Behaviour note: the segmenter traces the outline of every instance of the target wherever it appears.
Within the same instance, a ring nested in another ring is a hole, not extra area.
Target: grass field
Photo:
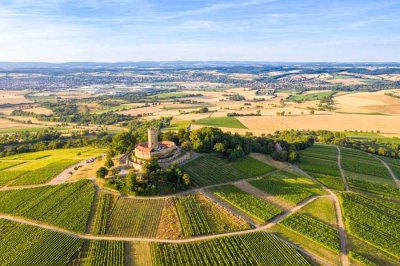
[[[218,127],[237,128],[246,129],[247,127],[242,124],[239,120],[233,117],[210,117],[206,118],[200,119],[194,122],[195,124],[214,127]]]
[[[10,165],[14,164],[16,165],[3,168],[0,172],[0,186],[8,185],[11,186],[38,184],[46,183],[55,177],[65,169],[72,165],[88,158],[96,156],[104,152],[102,149],[90,148],[76,148],[74,149],[67,149],[51,150],[29,153],[24,153],[2,158],[0,160],[0,169],[2,165]]]
[[[286,100],[289,101],[297,101],[295,102],[304,101],[308,101],[321,100],[327,98],[329,98],[335,93],[331,91],[325,91],[327,92],[322,92],[306,94],[300,94],[291,96]]]
[[[85,232],[89,217],[92,203],[94,198],[95,190],[91,182],[86,180],[70,184],[37,188],[20,190],[10,190],[0,192],[0,212],[26,217],[33,220],[37,220],[75,231],[81,232]]]
[[[217,187],[211,189],[212,192],[219,197],[247,214],[252,217],[255,221],[263,223],[269,221],[274,217],[282,213],[282,210],[274,205],[258,198],[241,190],[235,186],[231,185],[226,185]]]
[[[270,175],[266,177],[259,179],[250,181],[249,183],[259,189],[275,196],[277,196],[295,204],[297,204],[310,197],[315,195],[324,194],[324,193],[320,186],[312,181],[308,178],[286,172],[278,172]]]
[[[247,178],[247,176],[236,168],[234,167],[232,163],[229,163],[225,160],[212,155],[204,155],[184,165],[183,168],[191,177],[191,181],[197,186],[201,186],[239,180],[242,179]]]
[[[270,266],[277,265],[312,265],[297,251],[268,233],[262,232],[238,236],[222,238],[206,241],[197,242],[185,244],[157,244],[155,243],[151,245],[151,250],[153,265],[158,266],[183,265],[266,265]],[[211,252],[217,250],[219,252]]]
[[[245,222],[234,216],[222,208],[219,208],[207,198],[200,194],[191,194],[191,195],[174,198],[178,215],[184,236],[188,237],[192,236],[219,233],[249,229],[249,225]]]
[[[50,231],[27,225],[12,222],[4,220],[0,220],[0,230],[1,234],[0,241],[0,259],[1,265],[19,265],[23,266],[38,265],[50,266],[57,265],[68,265],[73,256],[81,247],[83,243],[83,240],[75,238],[59,233]]]
[[[313,201],[305,206],[299,212],[313,217],[323,222],[336,226],[336,217],[335,208],[332,199],[328,197],[324,197],[322,198],[318,198]]]

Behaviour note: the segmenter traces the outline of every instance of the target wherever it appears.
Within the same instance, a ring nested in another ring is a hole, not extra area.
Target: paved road
[[[344,183],[345,189],[347,191],[349,191],[349,187],[343,168],[342,170],[341,159],[341,149],[337,146],[336,146],[338,153],[337,158],[337,162],[340,172],[342,178]]]
[[[326,187],[316,179],[301,169],[296,166],[299,172],[300,172],[307,177],[311,179],[322,186],[324,190],[328,192],[330,197],[333,199],[335,207],[337,223],[339,232],[340,242],[340,247],[341,249],[340,254],[341,262],[343,266],[347,266],[350,265],[348,255],[347,256],[346,239],[345,228],[343,220],[342,211],[339,200],[334,192]]]

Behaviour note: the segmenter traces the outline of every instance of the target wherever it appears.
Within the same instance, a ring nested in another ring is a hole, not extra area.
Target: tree
[[[182,181],[185,186],[189,186],[190,184],[190,176],[186,173],[184,173],[182,177]]]
[[[114,166],[114,163],[110,157],[107,157],[105,162],[104,165],[108,168],[110,168]]]
[[[188,141],[184,141],[186,142],[183,142],[181,146],[184,150],[189,151],[192,147],[191,143]]]
[[[136,143],[136,138],[131,134],[127,132],[123,132],[114,136],[112,140],[112,146],[115,151],[120,154],[128,151],[133,149]]]
[[[105,178],[105,177],[108,173],[108,169],[104,167],[100,167],[96,172],[96,177],[99,178]]]
[[[223,143],[219,142],[214,145],[214,149],[216,152],[223,153],[225,152],[225,145]]]

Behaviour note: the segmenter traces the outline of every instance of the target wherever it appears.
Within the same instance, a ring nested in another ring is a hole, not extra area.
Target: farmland
[[[236,237],[229,237],[212,240],[186,244],[152,244],[151,249],[153,264],[157,266],[182,265],[312,265],[305,258],[294,249],[271,235],[266,233],[254,233]],[[218,250],[218,252],[208,252],[212,250]]]
[[[124,245],[125,245],[123,241],[114,241],[94,240],[90,240],[89,243],[88,250],[85,252],[83,252],[81,257],[79,260],[79,265],[89,266],[94,265],[94,266],[109,265],[124,266]]]
[[[0,244],[0,260],[2,265],[46,265],[50,266],[57,265],[67,265],[73,256],[81,247],[83,240],[43,229],[4,220],[0,220],[0,229],[1,233]]]
[[[322,92],[306,94],[301,94],[295,95],[288,97],[287,101],[292,101],[296,102],[307,101],[321,100],[322,99],[329,98],[335,93],[331,91],[325,91],[327,92]]]
[[[398,229],[400,225],[400,208],[398,204],[393,202],[381,199],[365,196],[361,194],[351,193],[341,193],[340,196],[343,208],[347,226],[351,234],[397,257],[400,257],[400,234]],[[364,218],[368,216],[368,220]]]
[[[350,187],[362,191],[366,191],[381,195],[384,195],[394,197],[400,197],[399,191],[396,187],[396,185],[389,172],[383,164],[376,158],[364,152],[355,150],[342,149],[342,166],[345,171],[345,174],[349,182]],[[396,166],[394,166],[395,170]]]
[[[184,236],[187,237],[206,234],[219,233],[249,229],[249,225],[232,215],[228,212],[218,207],[205,197],[199,194],[192,195],[174,198],[178,215]]]
[[[198,120],[195,121],[195,124],[213,127],[222,127],[233,128],[246,129],[246,126],[242,124],[239,120],[234,117],[207,117],[209,118],[205,118]]]
[[[205,155],[207,156],[202,156],[184,165],[183,169],[189,173],[192,178],[192,181],[195,185],[200,186],[239,180],[247,177],[246,175],[233,166],[233,164],[215,156],[209,156]]]
[[[164,204],[164,200],[162,199],[149,200],[145,199],[135,199],[118,197],[111,209],[109,209],[107,214],[103,216],[107,224],[106,234],[121,236],[130,236],[153,237],[157,234],[157,230],[159,225]]]
[[[295,214],[290,216],[281,222],[281,224],[288,228],[297,232],[318,243],[338,253],[340,247],[339,234],[337,230],[326,224],[315,219],[310,216],[303,214]]]
[[[295,204],[297,204],[310,197],[316,195],[322,194],[324,193],[320,187],[315,183],[309,179],[305,177],[291,173],[285,172],[277,172],[265,177],[255,180],[249,182],[257,188],[268,193],[284,199]]]
[[[232,185],[226,185],[211,189],[212,192],[219,197],[247,214],[257,221],[263,223],[282,213],[282,210],[272,204],[257,198],[254,196],[247,193]]]
[[[275,168],[260,161],[251,157],[245,157],[245,158],[238,160],[240,161],[235,162],[234,167],[236,168],[247,176],[258,176],[273,171]]]
[[[337,162],[337,148],[333,146],[314,145],[314,146],[300,153],[301,158],[299,164],[300,168],[306,171],[320,182],[326,186],[333,189],[340,190],[344,190],[344,184],[342,180],[340,175],[340,171]]]
[[[46,183],[55,177],[65,169],[74,164],[94,156],[101,154],[104,150],[93,148],[79,148],[75,149],[71,149],[49,150],[37,152],[21,154],[1,158],[0,168],[3,164],[8,167],[2,167],[3,168],[0,172],[0,185],[17,186]]]
[[[72,184],[19,190],[0,191],[0,212],[26,217],[33,220],[37,220],[75,231],[81,232],[85,232],[89,217],[91,207],[95,192],[92,183],[88,181],[81,181]]]

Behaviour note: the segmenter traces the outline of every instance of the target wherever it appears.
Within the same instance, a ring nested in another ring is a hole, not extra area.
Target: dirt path
[[[339,147],[337,145],[336,147],[338,152],[337,157],[337,162],[340,172],[342,178],[344,183],[345,189],[347,191],[349,191],[349,187],[345,174],[344,170],[342,169],[341,160],[342,160],[341,157],[341,151]]]
[[[7,214],[0,214],[0,219],[3,219],[37,227],[56,232],[62,233],[72,237],[90,240],[105,240],[128,241],[155,242],[160,243],[187,243],[204,240],[208,240],[222,237],[240,235],[247,234],[251,232],[263,231],[271,227],[291,214],[297,211],[317,198],[322,196],[315,196],[303,202],[288,212],[281,215],[272,220],[268,223],[262,226],[257,227],[252,229],[232,232],[210,235],[187,238],[188,239],[159,239],[155,238],[135,237],[121,237],[102,235],[94,235],[86,233],[78,233],[74,232],[52,225],[47,224],[39,221],[36,221],[21,217],[11,215]]]
[[[204,195],[211,200],[211,201],[225,209],[229,212],[230,212],[234,215],[243,220],[249,224],[254,228],[260,227],[248,216],[248,215],[241,211],[237,209],[233,206],[216,196],[211,192],[209,191],[202,191],[203,195]]]
[[[395,181],[397,188],[400,189],[400,181],[396,176],[390,167],[386,162],[381,159],[377,157],[374,157],[377,159],[386,167],[394,181]]]
[[[296,166],[298,172],[311,179],[315,182],[321,185],[323,189],[329,193],[329,196],[333,199],[335,207],[337,223],[338,227],[340,242],[340,256],[341,262],[343,266],[347,266],[350,265],[348,255],[347,256],[346,239],[345,227],[344,225],[341,206],[338,198],[334,192],[326,187],[316,179],[301,169]]]

